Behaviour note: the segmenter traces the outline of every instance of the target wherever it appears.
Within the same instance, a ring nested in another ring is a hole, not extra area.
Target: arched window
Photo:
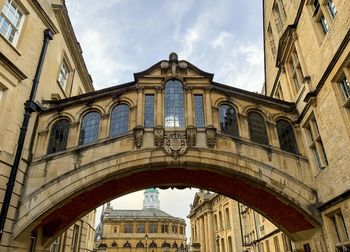
[[[219,108],[221,132],[227,134],[238,137],[238,127],[236,111],[234,108],[228,105],[221,105]]]
[[[217,232],[218,228],[219,230],[218,223],[217,215],[214,215],[214,223],[215,229]]]
[[[110,138],[111,138],[124,134],[128,132],[129,110],[128,106],[124,104],[123,104],[119,104],[121,105],[118,105],[113,109],[111,113],[110,130],[110,135],[109,133]]]
[[[153,239],[149,246],[151,248],[157,248],[157,245],[154,241]]]
[[[145,247],[143,243],[140,241],[136,244],[136,248],[144,248]]]
[[[128,242],[124,243],[123,248],[131,248],[131,244],[127,241]]]
[[[223,220],[222,213],[223,212],[219,211],[219,217],[220,229],[224,228],[223,227]]]
[[[87,144],[97,142],[98,138],[99,128],[100,116],[98,112],[90,112],[83,117],[80,132],[80,139],[79,144]]]
[[[225,215],[226,227],[230,227],[230,218],[229,209],[227,208],[225,208]]]
[[[185,127],[184,101],[184,93],[183,86],[181,82],[177,80],[169,80],[165,85],[164,111],[165,121],[165,127]]]
[[[48,148],[48,154],[55,153],[66,149],[67,142],[68,138],[69,128],[69,121],[66,119],[61,119],[54,123],[53,127],[52,125],[50,136]]]
[[[248,115],[248,122],[250,135],[250,139],[253,143],[254,142],[267,145],[268,143],[268,138],[264,119],[259,113],[255,112],[250,112]]]
[[[293,126],[288,122],[285,120],[281,119],[277,121],[276,126],[281,149],[289,152],[297,154],[298,150],[294,133]]]

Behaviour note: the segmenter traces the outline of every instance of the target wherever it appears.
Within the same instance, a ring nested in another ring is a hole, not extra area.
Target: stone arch
[[[101,117],[105,112],[105,109],[101,106],[95,103],[88,107],[86,107],[84,106],[79,109],[75,116],[77,122],[78,120],[80,124],[82,119],[87,113],[95,111],[99,113]]]
[[[80,166],[74,167],[60,176],[54,176],[39,187],[32,187],[29,181],[27,190],[20,207],[19,215],[15,230],[16,239],[22,239],[39,229],[44,237],[44,244],[48,245],[55,236],[59,235],[63,227],[67,226],[100,204],[133,191],[155,186],[166,187],[181,187],[186,186],[203,188],[217,192],[240,201],[272,220],[276,225],[296,239],[300,239],[300,233],[318,227],[321,220],[318,210],[313,205],[316,201],[316,195],[312,188],[295,178],[280,170],[258,161],[240,157],[236,155],[214,150],[191,150],[179,160],[175,160],[166,155],[160,150],[138,150],[133,152],[121,153],[84,163]],[[39,173],[41,169],[49,169],[62,166],[62,161],[69,162],[67,155],[62,155],[50,159],[50,167],[45,168],[46,162],[45,158],[32,164],[32,169]],[[281,216],[281,212],[286,214]]]
[[[60,113],[54,114],[52,114],[47,120],[48,123],[44,125],[47,127],[44,129],[49,130],[50,130],[53,124],[57,121],[61,119],[68,119],[70,123],[74,122],[74,116],[71,114],[65,111]]]
[[[107,105],[106,108],[106,113],[109,115],[115,107],[121,104],[125,104],[131,109],[136,106],[136,105],[133,100],[127,97],[122,97],[119,99],[110,101]]]

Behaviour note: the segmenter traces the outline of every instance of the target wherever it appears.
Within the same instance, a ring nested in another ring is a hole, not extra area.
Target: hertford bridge
[[[317,209],[317,195],[313,187],[313,179],[299,129],[295,122],[299,116],[294,104],[213,82],[213,75],[203,71],[186,61],[179,61],[176,54],[172,53],[169,58],[154,65],[145,71],[135,74],[132,82],[67,99],[47,102],[46,107],[39,115],[33,147],[33,157],[28,169],[28,173],[15,228],[15,241],[19,244],[28,244],[32,235],[37,236],[37,249],[47,249],[51,242],[69,225],[99,205],[116,197],[144,188],[155,187],[198,187],[214,191],[238,200],[261,213],[297,241],[307,240],[319,232],[322,222],[320,213]]]

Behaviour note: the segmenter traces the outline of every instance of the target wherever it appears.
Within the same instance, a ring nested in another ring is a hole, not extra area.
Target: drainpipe
[[[1,242],[7,215],[16,178],[17,173],[19,166],[21,158],[25,140],[27,130],[31,115],[32,112],[36,112],[40,110],[34,100],[42,70],[45,57],[49,41],[53,39],[53,33],[47,28],[44,32],[44,36],[43,43],[37,67],[34,79],[33,79],[31,92],[29,98],[26,102],[24,107],[25,111],[21,128],[17,144],[17,147],[15,156],[10,175],[8,181],[3,204],[1,209],[0,220],[0,242]]]

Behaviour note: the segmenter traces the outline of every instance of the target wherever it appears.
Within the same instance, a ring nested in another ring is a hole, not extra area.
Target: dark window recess
[[[181,82],[177,80],[169,80],[165,85],[164,111],[165,117],[165,127],[179,127],[181,128],[185,127],[184,101],[184,93],[183,86]]]
[[[150,128],[154,127],[154,95],[145,95],[145,104],[144,125],[146,128]]]
[[[298,154],[298,150],[295,137],[294,132],[293,126],[288,122],[284,120],[278,120],[276,124],[278,135],[279,140],[281,149],[292,153]]]
[[[69,121],[65,119],[63,119],[54,123],[52,127],[50,137],[48,149],[48,154],[54,153],[65,150],[66,148],[68,138],[69,128]]]
[[[143,243],[140,241],[136,244],[136,248],[144,248],[145,247]]]
[[[203,96],[201,95],[194,95],[194,103],[195,115],[195,119],[196,127],[199,128],[203,128],[205,125],[204,119],[203,102]]]
[[[221,105],[219,108],[221,132],[226,134],[238,137],[239,136],[238,131],[238,127],[236,110],[232,107],[228,105]]]
[[[131,248],[131,244],[127,241],[123,246],[123,248]]]
[[[99,128],[100,117],[99,113],[95,112],[90,112],[83,117],[80,132],[80,136],[79,143],[80,145],[85,144],[87,144],[97,142],[98,138]]]
[[[259,113],[255,112],[250,112],[248,115],[248,121],[250,136],[250,140],[253,142],[261,144],[268,145],[268,138],[264,119]]]
[[[111,114],[110,131],[110,138],[116,137],[126,133],[128,132],[129,111],[129,107],[124,104],[120,104],[122,105],[118,105],[112,110]]]

